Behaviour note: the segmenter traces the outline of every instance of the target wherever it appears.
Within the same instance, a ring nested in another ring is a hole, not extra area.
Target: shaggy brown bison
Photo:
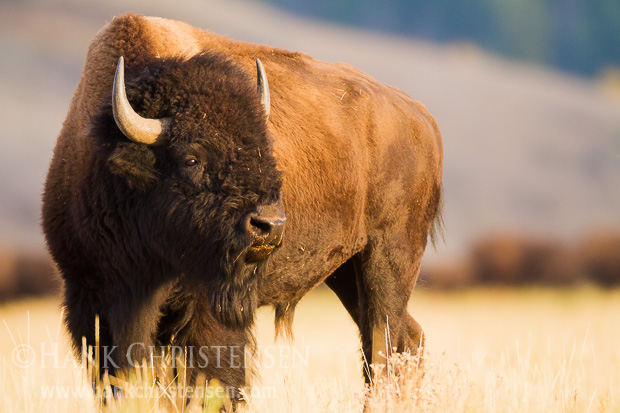
[[[237,349],[253,345],[252,328],[257,306],[274,306],[277,326],[289,332],[297,302],[323,281],[336,293],[360,329],[364,352],[368,360],[385,350],[387,339],[399,351],[417,348],[423,331],[405,309],[419,272],[421,258],[439,212],[442,170],[442,141],[435,121],[421,103],[347,65],[322,63],[308,56],[271,47],[239,42],[171,20],[126,14],[113,20],[92,40],[80,80],[54,152],[43,196],[43,226],[49,249],[63,276],[67,326],[78,348],[84,335],[93,344],[96,314],[100,319],[100,345],[113,368],[127,369],[129,352],[134,360],[149,356],[150,346],[169,345],[200,349],[208,359],[233,360]],[[245,369],[223,363],[203,363],[195,369],[232,387],[246,384]],[[384,336],[388,321],[390,338]]]

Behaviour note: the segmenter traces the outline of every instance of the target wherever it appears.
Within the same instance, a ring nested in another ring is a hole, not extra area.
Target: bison
[[[407,303],[418,276],[421,258],[441,214],[442,141],[436,122],[424,106],[397,89],[380,83],[349,65],[322,63],[305,54],[237,41],[172,20],[128,14],[113,19],[92,39],[81,78],[56,144],[43,194],[42,225],[50,252],[64,280],[65,322],[77,350],[84,339],[94,345],[96,316],[100,319],[99,348],[111,349],[105,357],[121,372],[129,368],[128,359],[148,357],[154,345],[200,348],[209,359],[231,360],[236,350],[255,345],[251,330],[258,306],[274,306],[277,329],[289,334],[296,305],[305,294],[323,282],[333,290],[358,326],[366,360],[377,362],[388,341],[398,352],[417,349],[422,339],[422,328],[407,312]],[[203,365],[195,370],[237,389],[247,383],[246,369],[224,363]]]

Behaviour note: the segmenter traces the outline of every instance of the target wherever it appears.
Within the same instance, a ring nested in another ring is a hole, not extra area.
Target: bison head
[[[130,254],[152,257],[152,261],[196,282],[205,282],[210,286],[212,311],[225,324],[238,328],[251,322],[257,303],[256,286],[262,276],[267,259],[282,241],[285,218],[281,198],[281,176],[272,153],[272,139],[267,128],[269,109],[269,89],[262,64],[257,59],[258,81],[254,80],[226,57],[206,53],[187,59],[161,59],[131,70],[125,83],[123,57],[119,59],[112,95],[95,120],[92,134],[98,146],[95,157],[101,171],[93,183],[102,186],[99,197],[122,223],[117,225],[119,247]]]

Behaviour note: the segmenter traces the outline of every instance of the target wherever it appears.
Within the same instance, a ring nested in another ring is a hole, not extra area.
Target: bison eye
[[[194,166],[198,164],[198,160],[194,158],[190,158],[186,160],[185,161],[185,165],[188,166]]]

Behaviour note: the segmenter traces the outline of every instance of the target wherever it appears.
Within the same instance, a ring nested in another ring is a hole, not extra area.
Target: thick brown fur
[[[324,281],[339,297],[360,329],[364,352],[370,360],[373,328],[389,322],[390,342],[400,351],[418,348],[422,332],[405,308],[419,273],[420,261],[435,222],[439,219],[441,201],[442,143],[437,124],[425,107],[398,90],[380,83],[349,65],[323,63],[303,54],[236,41],[171,20],[129,14],[113,19],[92,41],[80,81],[56,146],[45,188],[43,208],[43,226],[51,252],[64,277],[68,327],[77,347],[83,335],[92,343],[95,313],[102,317],[101,342],[125,349],[133,342],[210,346],[252,346],[253,309],[262,305],[274,305],[278,324],[290,330],[295,304],[309,291]],[[234,217],[221,211],[237,210],[225,204],[229,198],[238,203],[239,216],[262,203],[273,201],[281,191],[287,220],[283,244],[265,263],[238,269],[227,255],[234,250]],[[119,56],[125,56],[128,96],[135,109],[146,117],[172,116],[176,125],[165,148],[155,149],[130,142],[115,128],[109,103],[113,77]],[[192,143],[205,148],[211,168],[185,188],[166,184],[174,174],[162,159]],[[208,66],[227,83],[234,84],[231,101],[184,105],[201,94],[208,100],[211,91],[191,85],[197,72]],[[255,62],[258,57],[264,63],[271,91],[271,114],[265,126],[255,85]],[[153,203],[170,206],[176,202],[171,193],[193,196],[193,191],[207,191],[203,204],[183,204],[174,210],[179,222],[166,227],[162,209],[149,210]],[[209,368],[204,372],[229,384],[242,387],[245,377],[242,371]],[[232,198],[216,197],[221,172],[236,177]],[[242,139],[240,154],[211,152],[210,138],[216,151],[235,149]],[[213,116],[212,105],[231,112]],[[240,168],[249,166],[260,170],[241,175]],[[235,95],[244,107],[236,113]],[[209,229],[213,220],[218,220],[218,229]],[[217,250],[222,238],[227,249]],[[213,304],[221,298],[225,309]],[[222,299],[231,290],[233,298]]]

